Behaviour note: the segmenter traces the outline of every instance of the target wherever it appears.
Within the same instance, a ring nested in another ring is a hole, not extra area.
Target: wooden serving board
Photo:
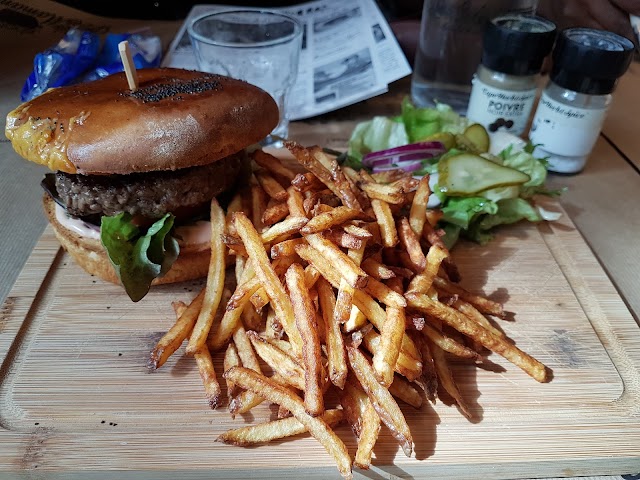
[[[224,407],[212,412],[206,403],[195,363],[180,350],[161,370],[150,374],[145,366],[153,345],[174,321],[170,301],[191,298],[202,283],[197,282],[156,288],[140,304],[131,303],[120,289],[89,276],[72,263],[47,228],[4,305],[0,318],[0,477],[20,472],[31,478],[340,478],[331,459],[313,438],[300,437],[254,448],[233,447],[214,442],[219,433],[252,420],[268,420],[276,411],[263,405],[247,417],[232,420]],[[490,246],[459,244],[454,253],[463,274],[463,284],[503,302],[514,319],[499,324],[517,344],[552,368],[555,377],[549,384],[540,384],[496,355],[490,355],[498,373],[458,363],[454,373],[478,420],[471,424],[451,406],[427,404],[419,411],[402,404],[415,440],[415,457],[406,459],[387,430],[382,430],[371,471],[354,473],[361,478],[523,478],[640,472],[640,330],[587,245],[566,215],[559,222],[535,226],[525,224],[504,228]],[[347,426],[337,430],[353,455],[356,442]],[[220,373],[221,354],[213,357]]]

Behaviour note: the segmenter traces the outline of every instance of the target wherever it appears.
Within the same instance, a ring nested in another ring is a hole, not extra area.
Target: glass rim
[[[256,9],[235,9],[210,13],[206,13],[195,18],[188,24],[187,29],[189,36],[193,39],[209,45],[224,47],[241,48],[255,48],[268,47],[288,43],[302,35],[303,29],[302,23],[297,19],[289,15],[283,13],[266,10]],[[194,31],[194,25],[198,22],[207,18],[219,16],[228,14],[262,14],[267,15],[272,18],[280,18],[291,22],[294,27],[293,33],[281,38],[251,43],[245,43],[225,42],[213,40]]]

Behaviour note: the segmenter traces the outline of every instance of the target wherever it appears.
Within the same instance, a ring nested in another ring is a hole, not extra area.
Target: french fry
[[[233,334],[233,342],[236,347],[238,355],[241,361],[242,366],[253,370],[261,374],[261,368],[247,334],[243,326],[239,326]]]
[[[357,307],[378,330],[382,330],[384,322],[386,321],[386,313],[382,308],[372,297],[361,291],[356,291],[354,294],[354,303]],[[414,359],[419,360],[421,357],[418,349],[414,343],[405,332],[402,339],[402,351],[408,356]]]
[[[367,469],[370,467],[373,448],[377,441],[381,426],[381,420],[367,394],[356,383],[355,378],[345,384],[344,390],[340,395],[341,403],[349,421],[358,439],[358,444],[354,460],[354,465],[362,469]]]
[[[304,208],[304,198],[301,192],[297,191],[293,186],[289,186],[287,190],[288,196],[287,201],[287,205],[289,213],[292,217],[305,217],[307,216],[306,212]]]
[[[233,342],[236,347],[238,356],[240,360],[240,366],[250,369],[258,373],[262,373],[262,370],[258,361],[251,343],[245,330],[241,324],[233,334]],[[260,398],[252,398],[257,395],[252,392],[244,392],[245,394],[243,398],[238,401],[242,403],[233,407],[236,408],[241,409],[242,405],[249,406],[253,406],[261,403],[262,399]],[[229,369],[225,367],[225,372]]]
[[[333,314],[334,321],[338,324],[344,324],[349,318],[351,313],[354,289],[345,278],[340,278],[336,303],[334,307]],[[364,254],[364,245],[357,249],[350,249],[347,254],[348,257],[358,266],[359,266]]]
[[[309,289],[313,288],[315,284],[320,277],[320,272],[312,265],[308,265],[305,269],[305,283],[307,288]]]
[[[306,240],[303,238],[297,238],[295,239],[285,240],[281,242],[274,244],[271,248],[271,258],[274,260],[281,257],[292,256],[296,256],[295,246],[301,244],[306,243]]]
[[[223,368],[225,372],[234,366],[243,366],[234,343],[229,343],[225,352],[223,363]],[[226,380],[227,388],[227,394],[230,399],[236,396],[238,392],[238,390],[234,384],[228,380]]]
[[[403,192],[407,194],[407,197],[411,197],[411,199],[407,198],[408,202],[412,202],[413,196],[419,184],[419,180],[415,179],[412,175],[405,174],[390,182],[389,181],[389,185],[395,188],[400,188]]]
[[[447,257],[448,253],[437,245],[432,245],[429,250],[426,257],[426,267],[417,275],[412,279],[409,285],[408,291],[416,293],[424,293],[428,292],[436,278],[442,261]]]
[[[224,234],[222,237],[222,241],[226,247],[230,250],[230,254],[242,257],[246,257],[247,255],[245,248],[241,241],[237,236],[229,234]]]
[[[443,350],[428,339],[429,347],[433,357],[434,363],[438,378],[439,383],[442,387],[452,398],[456,403],[460,412],[468,419],[472,419],[473,415],[470,409],[467,405],[456,384],[450,369],[447,363]]]
[[[194,353],[194,357],[205,389],[205,395],[211,408],[213,409],[217,408],[221,394],[221,389],[217,379],[211,356],[206,344]]]
[[[216,408],[221,395],[221,390],[215,372],[209,351],[205,346],[202,350],[198,350],[194,355],[205,390],[205,395],[212,409]],[[188,307],[184,302],[171,302],[178,320]],[[232,389],[228,384],[228,390],[231,391]],[[228,358],[225,355],[225,363]]]
[[[416,271],[422,271],[426,266],[426,259],[424,254],[418,237],[412,229],[408,219],[406,217],[402,217],[398,223],[397,228],[400,240],[410,257],[411,261],[416,267]]]
[[[268,294],[277,316],[295,349],[297,355],[302,354],[302,341],[299,333],[295,327],[295,319],[292,305],[290,300],[285,291],[264,250],[261,239],[258,235],[256,230],[245,215],[241,213],[237,213],[234,217],[234,223],[239,236],[241,237],[254,266],[258,278]]]
[[[317,190],[322,189],[327,187],[317,176],[310,172],[302,174],[297,174],[295,178],[291,182],[293,188],[295,188],[298,192],[303,193],[310,190]]]
[[[315,310],[305,284],[304,269],[298,264],[293,264],[286,272],[285,278],[292,304],[296,313],[295,317],[296,325],[302,339],[303,344],[302,359],[304,367],[305,387],[304,403],[306,412],[313,416],[321,415],[324,410],[324,401],[321,387],[323,370],[321,362],[322,358],[320,342],[316,320]]]
[[[371,178],[376,182],[385,184],[392,183],[398,180],[405,178],[410,174],[401,169],[394,169],[371,173]]]
[[[431,224],[431,220],[430,220],[424,224],[422,234],[423,236],[430,244],[438,247],[446,253],[446,257],[442,263],[442,265],[448,275],[450,280],[456,283],[460,281],[461,277],[456,265],[452,260],[448,250],[441,238],[444,232],[440,230],[436,231]]]
[[[286,191],[275,178],[265,171],[256,171],[254,173],[257,180],[260,185],[269,197],[279,202],[286,201],[288,197],[288,195]]]
[[[365,356],[357,349],[348,345],[347,350],[349,362],[353,371],[372,403],[381,420],[389,429],[400,445],[406,456],[410,458],[413,447],[413,441],[412,436],[403,414],[393,397],[385,387],[379,384],[375,376],[372,368]]]
[[[402,344],[402,338],[404,333],[406,321],[404,307],[400,306],[389,306],[386,311],[387,315],[380,332],[380,345],[378,350],[374,353],[372,364],[375,376],[382,385],[389,387],[393,381],[394,375],[394,367],[399,357]],[[402,294],[402,282],[399,278],[390,283],[397,293]],[[423,367],[420,364],[420,372]]]
[[[422,405],[422,398],[418,390],[411,385],[403,376],[397,374],[393,376],[393,381],[388,388],[390,393],[396,398],[401,400],[417,409],[420,409]]]
[[[419,183],[412,202],[409,215],[409,223],[414,233],[418,236],[422,234],[425,223],[427,219],[427,205],[431,192],[429,184],[430,176],[426,175],[422,177]]]
[[[388,267],[370,257],[363,261],[361,266],[365,272],[373,278],[380,280],[387,280],[396,277],[395,272]]]
[[[329,377],[332,383],[339,388],[343,389],[348,371],[346,360],[346,353],[342,336],[340,329],[340,324],[334,317],[333,313],[335,309],[336,301],[332,286],[323,278],[319,278],[317,284],[317,288],[320,306],[322,313],[325,326],[325,342],[327,350]]]
[[[211,255],[202,307],[186,348],[187,354],[194,354],[199,350],[205,348],[208,335],[221,300],[224,287],[226,266],[224,245],[221,239],[225,229],[225,215],[215,198],[211,202],[210,214],[211,232]]]
[[[445,335],[429,324],[425,324],[421,332],[433,343],[443,350],[461,358],[473,359],[474,360],[479,361],[480,357],[477,352],[463,345],[452,338]]]
[[[367,274],[350,258],[345,254],[334,244],[325,238],[318,234],[313,234],[305,237],[309,245],[320,253],[325,262],[329,263],[337,270],[339,275],[346,280],[349,285],[354,288],[361,288],[365,286],[369,278]]]
[[[433,356],[429,344],[431,343],[420,332],[412,332],[417,345],[419,345],[422,357],[423,365],[423,371],[419,382],[422,386],[427,398],[431,403],[435,404],[438,390],[438,382],[437,373]]]
[[[184,312],[188,307],[188,306],[185,302],[181,301],[174,301],[173,303],[172,301],[172,306],[176,315],[176,322]]]
[[[276,440],[308,432],[308,428],[294,417],[286,418],[227,431],[219,436],[216,441],[239,446],[247,446],[265,443]],[[331,409],[326,411],[319,417],[330,427],[334,426],[341,422],[343,418],[343,411],[339,409]]]
[[[274,202],[270,201],[265,210],[262,217],[262,223],[266,226],[270,226],[286,218],[289,214],[289,208],[286,202]]]
[[[451,305],[455,308],[470,319],[475,321],[491,332],[495,335],[503,337],[505,336],[503,332],[490,323],[488,319],[478,310],[469,303],[457,298],[455,302]]]
[[[270,338],[264,337],[269,343],[275,346],[281,350],[281,351],[290,356],[293,354],[292,348],[290,343],[287,341],[283,339],[279,338]]]
[[[388,203],[380,200],[375,199],[370,202],[379,227],[382,238],[383,244],[386,247],[394,247],[398,242],[398,236],[391,210]]]
[[[308,430],[323,446],[334,459],[342,476],[346,479],[352,479],[351,466],[351,460],[344,444],[340,439],[321,418],[311,416],[306,413],[303,401],[292,393],[271,380],[248,369],[241,367],[233,367],[224,374],[226,378],[241,387],[255,392],[272,402],[287,408]]]
[[[352,224],[348,224],[343,226],[344,231],[349,234],[364,240],[372,239],[373,235],[369,230]]]
[[[406,307],[406,301],[402,295],[394,291],[383,283],[373,278],[369,278],[369,281],[365,287],[365,291],[385,305],[400,308]]]
[[[346,177],[349,178],[352,183],[356,184],[361,181],[361,178],[357,172],[352,168],[347,166],[342,166],[342,170]]]
[[[257,354],[276,372],[284,378],[287,384],[304,391],[305,385],[305,373],[303,367],[293,358],[265,339],[261,338],[256,332],[248,331],[247,335]]]
[[[360,183],[359,185],[372,201],[376,200],[384,202],[388,204],[402,204],[407,200],[403,189],[395,186],[376,183],[364,182]]]
[[[262,233],[260,237],[263,243],[269,243],[277,239],[298,233],[300,230],[308,221],[306,217],[291,217],[291,216],[282,221],[270,227]]]
[[[328,169],[323,164],[321,160],[328,160],[328,157],[317,147],[306,149],[294,142],[288,141],[284,143],[286,148],[295,156],[297,161],[304,166],[311,172],[337,196],[341,199],[344,205],[352,209],[362,210],[362,208],[340,168],[335,161],[331,162],[332,167]]]
[[[340,403],[344,412],[344,417],[352,430],[357,439],[360,435],[362,430],[362,412],[364,411],[366,403],[370,402],[366,394],[359,385],[356,378],[351,373],[351,380],[346,382],[343,389],[338,392]]]
[[[238,326],[244,310],[247,306],[250,300],[250,296],[260,288],[260,283],[258,278],[254,276],[255,274],[253,267],[249,268],[245,268],[241,282],[227,304],[225,312],[217,327],[209,337],[208,342],[209,348],[214,351],[222,348],[231,337]]]
[[[315,216],[300,230],[301,234],[305,235],[317,233],[324,231],[354,219],[361,218],[362,211],[342,206],[340,206]]]
[[[295,178],[296,174],[289,168],[283,165],[279,158],[265,152],[261,149],[257,149],[251,155],[253,159],[258,165],[274,174],[283,178],[290,182]]]
[[[264,397],[250,390],[244,390],[229,401],[229,411],[232,418],[239,414],[241,415],[247,413],[252,409],[265,401]],[[287,382],[278,374],[276,373],[270,377],[272,381],[280,385],[284,388],[291,390],[292,393],[295,394]]]
[[[545,382],[549,380],[548,370],[543,364],[503,338],[494,334],[456,310],[441,303],[433,300],[426,295],[422,294],[408,293],[406,297],[410,306],[438,318],[455,329],[477,341],[490,350],[502,356],[520,368],[539,382]]]
[[[261,311],[262,308],[269,303],[269,298],[266,292],[263,287],[259,287],[250,297],[250,301],[254,307],[254,312]],[[244,311],[249,311],[248,309]]]
[[[338,229],[339,230],[329,230],[324,232],[324,236],[330,241],[340,247],[350,249],[360,249],[364,244],[363,239],[360,238]]]
[[[267,202],[266,198],[267,196],[262,187],[258,183],[254,175],[252,175],[250,191],[251,191],[251,213],[252,223],[255,227],[257,231],[262,232],[264,225],[262,219],[266,206]]]
[[[356,330],[360,329],[368,323],[367,317],[354,305],[352,305],[350,315],[348,321],[343,324],[343,331],[346,333],[350,333]]]
[[[461,299],[472,305],[482,313],[492,315],[503,319],[505,316],[502,305],[479,295],[474,294],[457,285],[454,284],[440,277],[435,277],[433,283],[437,290],[445,292],[451,295],[456,295]]]
[[[266,324],[265,329],[265,336],[269,339],[275,339],[273,338],[281,339],[283,334],[282,327],[275,314],[274,310],[270,307],[267,312]]]
[[[442,218],[444,214],[442,210],[438,209],[429,209],[426,211],[426,215],[427,221],[431,227],[436,227],[438,223]]]
[[[392,367],[393,370],[404,376],[409,380],[414,381],[420,377],[423,368],[421,360],[419,360],[409,355],[401,349],[396,362]],[[381,346],[381,335],[372,330],[363,337],[363,343],[368,351],[372,353],[373,355],[380,354]]]
[[[225,223],[226,227],[226,233],[235,236],[236,232],[231,220],[233,213],[243,210],[243,195],[239,192],[233,197],[231,201],[227,206],[227,210]]]
[[[182,343],[190,334],[196,322],[203,303],[205,292],[204,288],[192,301],[180,317],[167,333],[160,339],[150,356],[149,367],[153,369],[160,368],[173,353],[179,348]]]

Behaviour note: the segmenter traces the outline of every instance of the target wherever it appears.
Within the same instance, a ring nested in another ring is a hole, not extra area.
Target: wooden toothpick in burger
[[[119,43],[118,46],[119,51],[130,90],[135,91],[138,89],[138,78],[136,69],[128,42],[126,40]]]

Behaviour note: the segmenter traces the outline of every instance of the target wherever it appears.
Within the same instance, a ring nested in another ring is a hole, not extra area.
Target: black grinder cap
[[[554,23],[540,17],[517,14],[506,14],[492,19],[488,24],[484,32],[482,64],[489,69],[506,74],[521,76],[537,74],[540,70],[544,59],[551,51],[555,39],[556,27]]]
[[[628,68],[632,60],[634,49],[634,44],[626,38],[608,31],[586,28],[570,28],[561,32],[553,53],[553,67],[550,77],[553,82],[563,88],[585,94],[596,95],[610,94],[614,89],[618,78],[623,75]]]

